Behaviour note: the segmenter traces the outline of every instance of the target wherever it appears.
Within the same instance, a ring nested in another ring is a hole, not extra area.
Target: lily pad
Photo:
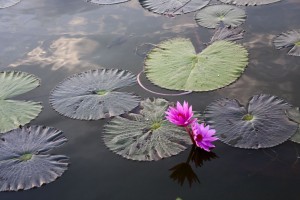
[[[27,92],[39,86],[40,80],[34,76],[30,74],[23,72],[9,71],[0,72],[0,133],[6,132],[16,128],[21,125],[24,125],[28,123],[32,120],[36,118],[41,111],[42,107],[40,103],[36,102],[25,101],[13,100],[8,100],[8,99]]]
[[[220,0],[221,2],[226,3],[234,4],[244,6],[251,6],[262,5],[278,2],[282,0]]]
[[[221,23],[228,27],[236,27],[240,25],[245,21],[246,15],[245,11],[242,9],[235,6],[227,5],[212,5],[214,6],[209,6],[200,10],[195,16],[196,22],[201,26],[203,26],[209,28],[214,28],[218,27]]]
[[[99,69],[97,70],[91,70],[74,75],[68,78],[55,87],[50,96],[50,103],[56,111],[65,116],[76,119],[87,120],[97,120],[103,118],[120,115],[133,109],[139,105],[139,98],[129,93],[114,91],[117,89],[132,85],[136,80],[134,75],[127,71],[116,69]]]
[[[209,105],[205,111],[205,115],[207,122],[212,128],[216,129],[216,134],[220,140],[229,145],[235,147],[253,149],[266,148],[278,145],[289,139],[297,131],[298,125],[287,118],[284,111],[292,107],[283,100],[275,96],[262,94],[260,95],[256,95],[251,98],[246,108],[240,105],[237,100],[221,99]]]
[[[234,41],[238,40],[243,39],[244,33],[245,31],[241,28],[237,27],[237,28],[220,27],[218,28],[217,28],[212,38],[211,39],[210,43],[212,43],[216,41],[223,40],[230,41]]]
[[[285,33],[283,33],[275,38],[274,43],[274,44],[277,49],[286,48],[292,47],[290,51],[289,50],[288,55],[296,56],[300,56],[300,30],[293,30]]]
[[[155,13],[167,15],[177,15],[184,14],[196,11],[206,6],[211,1],[209,0],[166,0],[139,0],[141,5],[146,9],[147,9]]]
[[[68,140],[63,136],[61,131],[53,128],[41,126],[29,126],[27,127],[22,127],[3,134],[0,138],[0,191],[9,191],[26,190],[52,182],[63,174],[67,170],[68,162],[67,164],[68,159],[66,156],[58,155],[47,155],[46,152],[63,144]]]
[[[165,118],[165,112],[169,105],[168,101],[161,99],[155,99],[153,100],[147,99],[141,102],[141,109],[139,114],[130,113],[127,118],[121,117],[114,118],[110,123],[105,126],[105,132],[103,137],[105,145],[111,150],[117,154],[129,159],[141,161],[147,161],[158,160],[178,154],[187,148],[187,146],[191,144],[191,140],[185,130],[170,123]]]
[[[287,110],[286,109],[286,113],[289,119],[299,124],[300,124],[300,119],[300,115],[299,108],[292,108]],[[299,127],[296,133],[296,134],[293,135],[290,140],[297,143],[300,143],[300,125],[299,126]]]
[[[216,41],[210,45],[199,54],[195,54],[195,49],[190,40],[182,38],[177,38],[162,42],[155,48],[150,51],[145,61],[145,65],[146,75],[149,80],[155,84],[161,87],[174,90],[195,91],[209,91],[224,87],[232,83],[241,76],[248,62],[248,53],[246,49],[240,45],[229,41]]]
[[[93,3],[101,5],[108,5],[121,3],[129,1],[130,0],[84,0],[87,2]]]
[[[17,4],[22,0],[0,0],[0,9],[2,8],[6,8],[16,5]]]

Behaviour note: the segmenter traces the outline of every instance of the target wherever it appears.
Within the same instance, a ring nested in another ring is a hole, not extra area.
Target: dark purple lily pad
[[[300,30],[294,30],[284,33],[281,34],[275,38],[274,43],[274,44],[277,49],[286,48],[291,48],[288,53],[288,55],[296,56],[300,56]]]
[[[209,0],[139,0],[141,5],[146,9],[147,9],[152,12],[169,16],[184,14],[196,11],[206,6],[211,1]]]
[[[26,190],[52,182],[63,174],[67,170],[68,164],[68,157],[61,155],[49,155],[44,153],[65,143],[67,140],[62,134],[62,132],[54,128],[41,126],[28,126],[15,129],[2,135],[0,139],[0,191],[9,191]]]
[[[225,99],[221,99],[214,102],[207,107],[205,113],[206,120],[209,125],[216,130],[216,134],[220,140],[229,145],[235,147],[253,149],[266,148],[275,146],[282,143],[290,138],[297,131],[298,125],[295,123],[289,120],[285,114],[285,110],[286,110],[292,107],[283,100],[275,96],[262,94],[253,96],[246,107],[241,106],[237,100]]]
[[[290,139],[292,141],[298,143],[300,143],[300,115],[299,108],[297,107],[293,107],[293,108],[286,110],[286,114],[290,120],[291,120],[299,124],[299,127],[297,131]]]
[[[113,116],[117,116],[125,113],[137,107],[139,103],[139,97],[125,92],[119,92],[114,90],[135,84],[136,80],[134,75],[127,71],[116,69],[100,69],[96,70],[91,70],[74,75],[68,78],[55,87],[50,96],[50,103],[56,111],[63,115],[74,119],[89,120],[96,120]]]
[[[129,1],[130,0],[84,0],[87,2],[93,3],[101,5],[109,5],[121,3]]]

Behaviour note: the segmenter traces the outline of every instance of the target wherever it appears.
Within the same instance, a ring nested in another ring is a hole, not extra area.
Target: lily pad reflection
[[[275,96],[262,94],[253,96],[246,107],[240,105],[238,101],[234,99],[221,99],[214,102],[207,107],[205,112],[205,116],[208,124],[214,128],[219,139],[225,143],[234,147],[254,149],[265,148],[272,147],[282,143],[290,138],[296,132],[298,125],[287,118],[285,114],[285,110],[289,109],[291,106],[283,100]]]
[[[9,191],[26,190],[46,184],[51,182],[62,175],[67,169],[68,163],[68,159],[66,156],[58,155],[48,155],[47,152],[65,143],[67,140],[62,134],[62,132],[53,128],[40,126],[29,126],[16,129],[4,134],[0,138],[0,191]]]
[[[165,120],[165,112],[169,105],[167,101],[163,99],[155,99],[153,100],[147,99],[141,102],[141,109],[139,114],[130,113],[127,118],[123,117],[117,117],[111,120],[111,122],[105,126],[105,132],[103,137],[105,145],[114,152],[128,159],[143,161],[147,161],[158,160],[178,154],[187,148],[187,146],[191,144],[191,140],[185,130],[172,124]]]
[[[91,70],[74,75],[68,78],[55,87],[50,96],[50,103],[56,111],[65,116],[76,119],[89,120],[97,120],[103,118],[120,115],[133,109],[139,105],[139,98],[129,93],[114,91],[118,89],[135,84],[135,76],[127,71],[115,69],[99,69],[97,70]]]

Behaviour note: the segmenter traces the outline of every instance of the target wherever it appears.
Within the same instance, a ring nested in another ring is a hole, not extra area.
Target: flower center
[[[156,130],[161,127],[161,123],[160,122],[156,122],[151,125],[151,130]]]
[[[242,120],[246,121],[250,121],[253,120],[254,116],[250,114],[247,114],[243,116]]]
[[[199,142],[201,142],[203,140],[203,136],[200,134],[199,133],[196,137],[196,141]]]
[[[296,46],[300,46],[300,41],[299,41],[295,43]]]
[[[18,159],[22,161],[27,161],[31,159],[33,155],[33,154],[28,153],[26,154],[25,154],[19,157]]]
[[[96,94],[101,95],[105,95],[109,92],[105,90],[100,90],[96,92]]]

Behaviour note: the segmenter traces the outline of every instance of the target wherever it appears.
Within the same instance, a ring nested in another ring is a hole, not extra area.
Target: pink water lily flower
[[[211,143],[214,141],[218,140],[218,138],[214,136],[215,132],[217,132],[213,129],[210,129],[209,125],[205,126],[204,123],[199,124],[198,122],[194,122],[192,125],[193,137],[196,144],[196,145],[204,150],[209,152],[211,148],[212,148],[216,147]]]
[[[182,126],[185,127],[193,123],[193,122],[197,120],[193,118],[192,106],[189,106],[187,102],[185,100],[182,106],[179,102],[177,102],[176,107],[169,107],[169,109],[165,112],[167,116],[166,117],[170,122],[178,126]]]

